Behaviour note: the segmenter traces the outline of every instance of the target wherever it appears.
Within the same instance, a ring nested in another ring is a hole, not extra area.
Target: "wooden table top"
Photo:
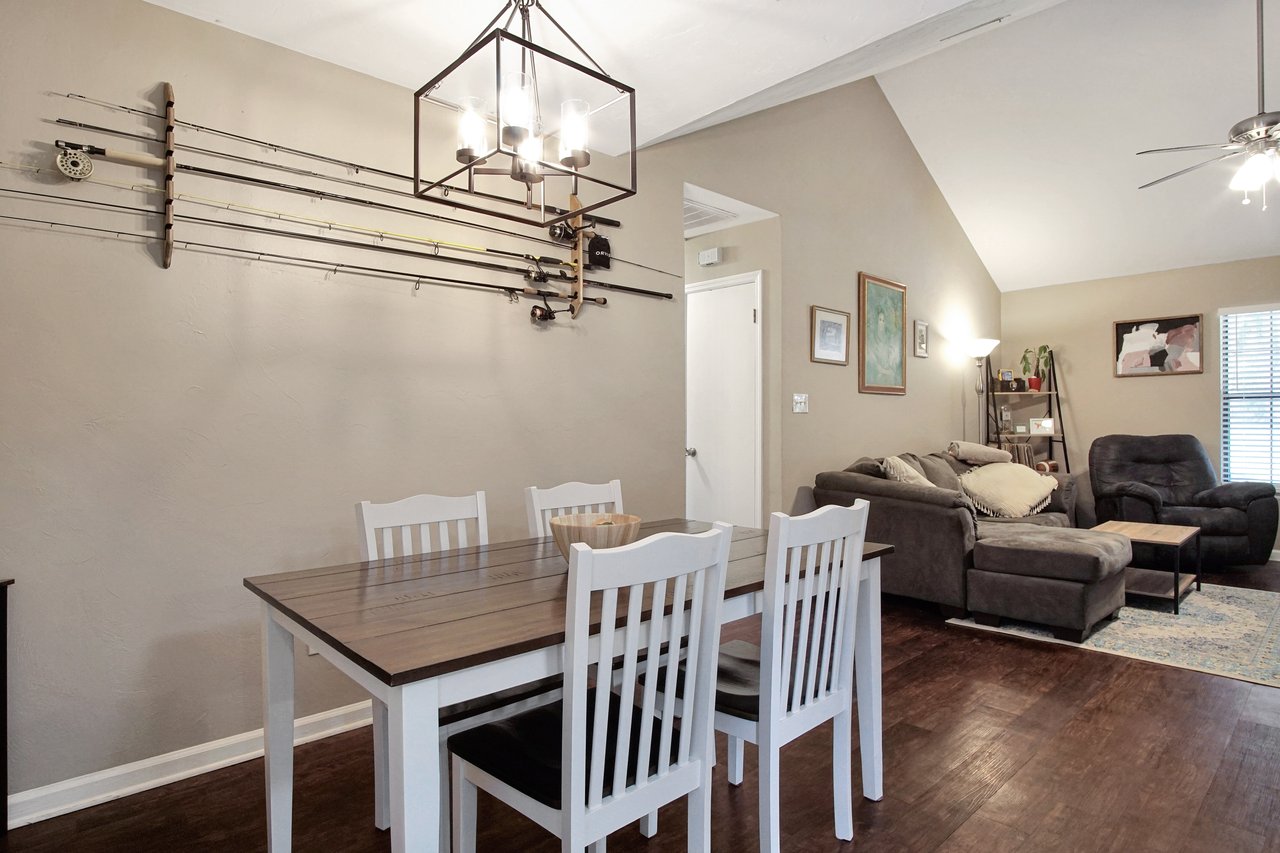
[[[273,607],[324,639],[353,662],[389,686],[399,685],[564,642],[568,565],[550,538],[490,544],[421,555],[245,578],[245,586]],[[762,590],[768,531],[734,527],[725,596]],[[709,523],[677,519],[642,523],[642,536],[662,532],[700,533],[711,528]],[[865,543],[864,560],[892,553],[893,546]]]
[[[1181,545],[1199,533],[1200,528],[1191,526],[1119,521],[1112,520],[1092,528],[1096,531],[1118,533],[1126,536],[1136,542],[1161,545]]]

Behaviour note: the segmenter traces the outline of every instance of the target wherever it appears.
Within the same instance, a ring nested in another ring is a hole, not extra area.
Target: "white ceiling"
[[[1229,127],[1257,112],[1255,0],[1071,0],[880,76],[878,80],[942,192],[998,285],[1005,291],[1280,254],[1280,192],[1273,193],[1270,211],[1257,202],[1246,207],[1226,186],[1240,159],[1232,159],[1139,192],[1140,185],[1215,155],[1204,151],[1135,156],[1136,151],[1159,147],[1225,142]],[[1269,110],[1280,109],[1280,2],[1267,0]]]
[[[876,73],[919,152],[998,285],[1006,290],[1280,253],[1280,197],[1271,211],[1243,207],[1225,192],[1230,167],[1218,165],[1138,194],[1137,185],[1196,161],[1195,154],[1132,156],[1139,148],[1218,141],[1230,125],[1255,112],[1252,0],[673,0],[634,3],[546,0],[549,9],[611,75],[637,89],[637,139],[647,145]],[[153,3],[410,88],[417,88],[457,56],[497,12],[502,3],[452,3],[424,0],[148,0]],[[1280,32],[1270,39],[1280,52]]]

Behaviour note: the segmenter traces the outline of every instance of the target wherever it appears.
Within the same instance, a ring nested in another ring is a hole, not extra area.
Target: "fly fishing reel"
[[[65,176],[74,181],[81,181],[91,176],[93,172],[93,163],[86,153],[79,151],[67,149],[63,149],[58,152],[55,162],[57,169]]]

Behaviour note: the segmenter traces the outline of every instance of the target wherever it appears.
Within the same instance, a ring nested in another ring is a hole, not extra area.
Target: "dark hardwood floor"
[[[935,612],[910,602],[886,598],[884,613],[885,800],[878,803],[856,800],[856,841],[843,845],[833,837],[828,726],[783,749],[782,837],[785,850],[935,851],[990,853],[1009,851],[1280,851],[1280,690],[1114,656],[947,626]],[[12,831],[2,847],[11,853],[94,853],[98,851],[265,851],[262,763],[258,760]],[[297,749],[295,851],[388,851],[389,836],[372,828],[371,730],[365,728]],[[756,843],[755,751],[747,747],[747,781],[737,790],[726,783],[723,763],[714,774],[713,840],[716,851],[754,850]],[[493,801],[482,800],[480,851],[558,851],[557,841]],[[660,834],[649,842],[631,826],[609,838],[610,851],[665,851],[685,849],[684,806],[678,803],[662,810]],[[1205,581],[1280,591],[1280,563],[1207,575]]]

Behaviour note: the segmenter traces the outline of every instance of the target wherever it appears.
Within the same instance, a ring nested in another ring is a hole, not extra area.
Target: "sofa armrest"
[[[1041,512],[1056,512],[1065,514],[1072,527],[1077,526],[1075,509],[1077,498],[1076,483],[1072,475],[1063,473],[1050,474],[1058,481],[1058,486],[1050,496],[1050,501]]]
[[[860,496],[892,498],[946,508],[962,507],[973,511],[973,504],[962,492],[938,487],[912,484],[846,471],[819,473],[814,484],[817,489],[858,493]]]
[[[1270,483],[1250,482],[1233,482],[1224,484],[1197,493],[1193,498],[1195,506],[1222,508],[1226,507],[1246,510],[1252,501],[1262,498],[1273,498],[1276,493],[1275,487]]]

